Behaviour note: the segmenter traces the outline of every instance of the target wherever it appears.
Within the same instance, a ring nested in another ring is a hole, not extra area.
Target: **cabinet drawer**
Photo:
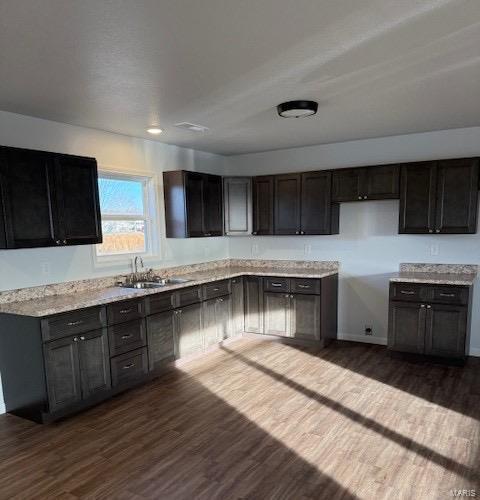
[[[179,290],[175,292],[174,303],[175,307],[183,307],[192,304],[197,303],[201,301],[201,291],[199,286],[194,286],[196,287],[191,287]]]
[[[223,280],[225,281],[220,281],[208,284],[202,286],[202,294],[203,300],[207,300],[225,295],[230,294],[230,280]]]
[[[113,325],[108,328],[110,348],[110,356],[114,356],[128,352],[137,349],[146,345],[145,319],[140,319],[129,322]]]
[[[450,286],[434,286],[431,291],[432,297],[432,301],[440,303],[456,304],[467,305],[469,292],[467,288]]]
[[[104,306],[73,311],[46,318],[41,320],[42,328],[42,337],[44,341],[52,340],[68,336],[93,330],[100,329],[106,325],[106,315]]]
[[[111,359],[112,383],[114,387],[139,380],[148,373],[148,367],[147,348],[142,348],[125,354],[123,354]]]
[[[295,278],[291,280],[291,292],[295,293],[304,294],[313,294],[317,295],[320,294],[320,280],[314,279],[309,279]]]
[[[266,277],[264,280],[264,291],[279,292],[290,292],[290,279],[286,278]]]
[[[107,306],[108,325],[114,324],[126,322],[143,317],[144,315],[144,300],[142,297],[141,299],[137,299],[126,301],[111,304]]]
[[[173,309],[174,305],[174,292],[164,292],[147,297],[145,302],[146,308],[146,315],[156,314],[157,313],[167,311]]]
[[[404,283],[393,283],[391,289],[391,299],[394,300],[411,301],[415,301],[419,302],[428,299],[428,290],[423,289],[426,288],[416,284]]]

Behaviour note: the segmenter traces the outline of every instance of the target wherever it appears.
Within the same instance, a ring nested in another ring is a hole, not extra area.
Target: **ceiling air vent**
[[[181,122],[176,124],[175,123],[175,127],[187,130],[194,132],[205,132],[209,130],[208,127],[187,122]]]

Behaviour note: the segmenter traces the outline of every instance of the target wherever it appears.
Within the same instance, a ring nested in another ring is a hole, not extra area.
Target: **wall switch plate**
[[[437,243],[432,243],[430,247],[430,255],[433,256],[438,256],[439,254],[439,244]]]
[[[373,335],[373,327],[370,325],[365,325],[365,327],[364,331],[365,335],[369,335],[369,336]]]
[[[307,255],[311,254],[312,248],[311,244],[305,244],[304,247],[304,254]]]

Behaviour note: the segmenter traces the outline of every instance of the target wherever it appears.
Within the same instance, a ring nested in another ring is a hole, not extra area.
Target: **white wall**
[[[8,113],[0,111],[0,145],[21,147],[96,157],[100,168],[149,174],[154,176],[157,184],[158,216],[161,237],[159,256],[148,262],[148,266],[167,266],[192,263],[228,257],[228,244],[226,238],[172,240],[163,238],[165,231],[163,205],[162,171],[180,169],[196,170],[214,173],[223,173],[224,157],[216,155],[140,139]],[[77,246],[65,248],[29,249],[19,250],[0,250],[0,291],[17,288],[116,274],[130,271],[130,265],[126,263],[113,267],[95,267],[93,257],[93,246]],[[46,263],[51,270],[49,274],[42,274],[42,267]]]
[[[374,336],[373,342],[386,342],[388,311],[388,275],[397,271],[400,262],[480,263],[480,234],[455,236],[397,235],[399,205],[397,200],[342,204],[340,212],[340,234],[332,236],[289,237],[283,236],[261,237],[231,237],[229,241],[231,258],[251,257],[281,259],[339,260],[341,266],[339,296],[339,334],[345,338],[363,340],[370,340],[363,334],[365,325],[372,325]],[[410,161],[480,155],[480,127],[349,142],[228,157],[226,169],[232,175],[254,175]],[[471,348],[472,354],[480,355],[480,291],[478,286],[474,296]],[[438,255],[431,255],[432,245],[438,245]],[[305,245],[311,245],[311,252],[306,254]]]

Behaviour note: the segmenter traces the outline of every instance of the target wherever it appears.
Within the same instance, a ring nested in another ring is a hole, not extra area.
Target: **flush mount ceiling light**
[[[287,118],[301,118],[309,116],[316,114],[318,107],[318,103],[314,101],[304,100],[297,100],[293,101],[290,101],[279,104],[277,107],[278,114],[282,117]]]
[[[147,129],[147,132],[153,135],[158,135],[162,133],[164,131],[160,128],[156,127],[151,127]]]

